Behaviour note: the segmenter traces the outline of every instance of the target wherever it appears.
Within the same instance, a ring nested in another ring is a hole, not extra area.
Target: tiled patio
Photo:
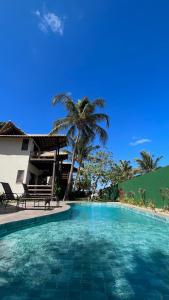
[[[15,205],[15,204],[8,205],[6,208],[2,205],[0,207],[0,224],[3,224],[11,222],[17,221],[34,218],[35,217],[40,217],[42,216],[54,214],[65,211],[69,209],[69,205],[68,205],[65,203],[61,202],[59,203],[59,207],[56,207],[56,202],[52,201],[51,204],[50,208],[45,210],[44,207],[44,202],[40,203],[39,202],[39,207],[34,207],[33,205],[33,201],[29,201],[28,203],[27,201],[27,208],[25,209],[21,207],[18,209]]]

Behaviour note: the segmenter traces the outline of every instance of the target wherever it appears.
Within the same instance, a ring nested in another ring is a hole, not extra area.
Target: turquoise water
[[[169,224],[134,212],[117,206],[112,206],[101,204],[73,205],[71,211],[67,212],[61,221],[58,216],[52,217],[52,222],[47,223],[14,232],[0,239],[0,300],[20,300],[37,299],[78,300],[142,299],[165,300],[169,299]]]

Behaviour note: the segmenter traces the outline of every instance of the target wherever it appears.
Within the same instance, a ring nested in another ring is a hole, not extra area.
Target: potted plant
[[[60,185],[59,187],[59,184],[56,183],[54,187],[54,198],[57,202],[57,207],[59,207],[59,203],[61,195],[61,191],[62,192]]]

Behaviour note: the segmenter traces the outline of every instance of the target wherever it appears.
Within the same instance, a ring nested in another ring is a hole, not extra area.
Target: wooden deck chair
[[[38,204],[42,201],[44,201],[44,206],[46,210],[46,207],[48,203],[48,207],[50,207],[51,197],[52,196],[43,195],[39,195],[35,193],[33,193],[33,194],[29,192],[27,185],[28,184],[23,183],[24,194],[26,198],[31,199],[34,201],[34,207],[39,207],[40,205]],[[37,204],[39,205],[36,205]]]

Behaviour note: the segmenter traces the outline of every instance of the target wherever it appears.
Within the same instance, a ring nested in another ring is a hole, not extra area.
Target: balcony
[[[36,152],[32,151],[34,152],[31,152],[30,156],[30,160],[33,161],[38,161],[36,160],[41,161],[54,161],[54,152],[46,152],[42,153]]]

